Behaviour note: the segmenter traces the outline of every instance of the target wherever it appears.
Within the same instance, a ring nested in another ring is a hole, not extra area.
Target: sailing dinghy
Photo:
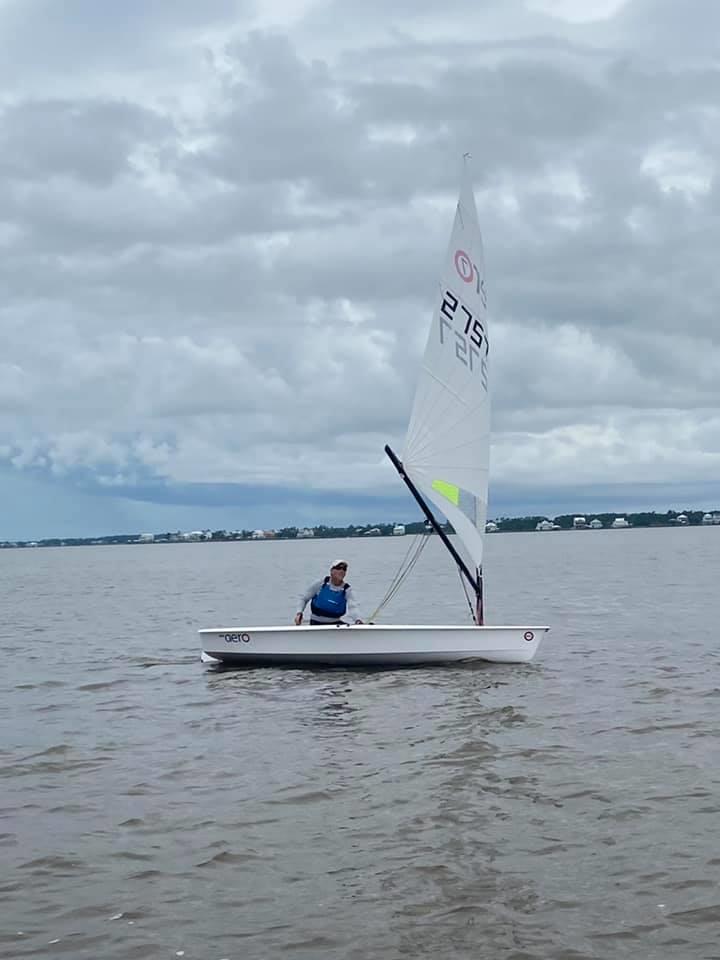
[[[374,624],[315,626],[235,626],[200,630],[203,661],[240,665],[256,664],[378,666],[433,664],[473,660],[501,662],[528,662],[534,657],[547,626],[490,626],[484,625],[482,563],[487,510],[490,422],[489,385],[489,347],[482,239],[466,160],[452,232],[413,405],[402,459],[387,445],[385,451],[422,510],[430,526],[440,536],[460,574],[470,601],[473,624],[443,625],[386,625]],[[433,506],[448,519],[462,545],[458,550],[433,512]]]

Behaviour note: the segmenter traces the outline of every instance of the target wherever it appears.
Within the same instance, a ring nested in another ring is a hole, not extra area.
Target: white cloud
[[[539,11],[574,23],[584,23],[611,18],[627,4],[629,0],[577,0],[528,0],[528,9]]]
[[[713,411],[656,410],[651,412],[618,414],[610,409],[598,410],[600,422],[579,422],[538,433],[527,432],[501,435],[493,451],[493,464],[508,483],[526,483],[530,472],[541,487],[567,486],[569,477],[574,485],[675,483],[682,487],[689,482],[716,481],[720,464],[720,415]]]
[[[130,4],[123,18],[101,5],[31,0],[0,5],[0,35],[16,37],[0,68],[5,90],[0,106],[0,335],[0,454],[18,470],[37,470],[111,487],[152,481],[275,484],[323,491],[395,489],[381,456],[384,441],[400,444],[455,200],[459,154],[471,149],[485,240],[493,327],[494,479],[510,483],[561,483],[679,481],[690,472],[711,479],[720,447],[715,413],[720,404],[715,253],[719,240],[715,159],[720,141],[720,72],[711,61],[688,59],[691,41],[707,35],[715,7],[695,0],[688,15],[663,0],[653,7],[652,30],[644,30],[648,0],[573,5],[559,0],[429,3],[276,2],[254,10],[241,2]]]
[[[691,150],[665,143],[656,145],[649,150],[641,166],[641,170],[654,177],[664,192],[677,190],[691,197],[707,194],[712,186],[714,167],[713,161],[695,150]]]

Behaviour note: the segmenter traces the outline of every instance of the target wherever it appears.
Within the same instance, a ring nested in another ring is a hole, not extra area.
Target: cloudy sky
[[[720,194],[714,161],[720,147],[720,4],[713,0],[381,0],[122,0],[0,0],[0,538],[407,519],[416,513],[382,451],[385,441],[401,448],[457,194],[460,155],[470,150],[485,247],[492,341],[493,440],[490,514],[720,506],[720,270]]]

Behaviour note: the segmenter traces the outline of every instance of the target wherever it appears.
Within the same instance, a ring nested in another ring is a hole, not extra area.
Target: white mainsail
[[[528,662],[533,658],[547,626],[484,626],[482,577],[470,567],[481,568],[487,503],[489,444],[488,349],[482,244],[472,189],[466,167],[441,285],[413,405],[402,462],[387,444],[386,453],[428,517],[434,519],[427,503],[431,503],[449,519],[462,542],[461,551],[443,535],[443,540],[475,595],[472,624],[376,624],[376,614],[386,605],[414,563],[425,540],[421,539],[412,556],[408,553],[386,596],[368,622],[353,625],[250,626],[244,623],[201,630],[203,655],[209,662],[242,665],[404,666],[463,662],[476,659],[504,663]]]
[[[490,411],[488,387],[488,357],[489,349],[482,241],[468,165],[465,160],[461,189],[437,302],[423,360],[404,448],[403,465],[408,476],[419,490],[442,511],[462,541],[475,567],[481,567],[488,494]]]

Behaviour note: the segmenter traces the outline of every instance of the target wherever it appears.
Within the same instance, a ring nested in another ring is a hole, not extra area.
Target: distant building
[[[381,534],[381,530],[377,527],[373,527],[362,534],[362,536],[376,536]]]
[[[485,533],[494,533],[499,531],[499,527],[496,523],[492,521],[487,521],[485,528]]]
[[[596,518],[591,521],[589,525],[590,529],[602,529],[603,525],[600,520]]]
[[[405,535],[406,530],[404,525],[400,524],[396,524],[393,528],[392,532],[394,536],[398,536]]]
[[[251,534],[253,540],[258,540],[265,539],[265,531],[260,529],[253,531],[252,536]]]
[[[144,533],[139,536],[138,541],[140,543],[153,543],[155,538],[153,533]]]
[[[312,528],[302,528],[298,530],[297,537],[301,539],[308,538],[312,538],[316,535]]]
[[[679,525],[687,525],[689,522],[687,515],[683,514],[679,514],[676,519],[676,523]]]
[[[611,528],[615,529],[626,528],[630,527],[629,523],[625,517],[616,517],[611,524]]]
[[[573,517],[573,529],[585,529],[588,525],[585,517],[581,516]]]
[[[555,525],[547,519],[545,519],[538,522],[535,529],[540,532],[550,531],[554,529]]]

